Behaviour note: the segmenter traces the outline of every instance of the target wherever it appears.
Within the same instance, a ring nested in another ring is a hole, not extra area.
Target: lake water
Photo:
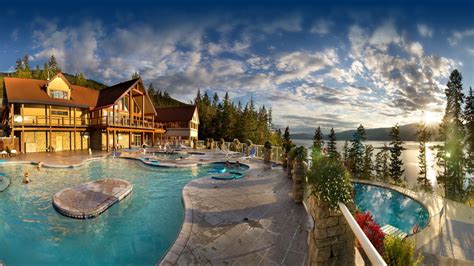
[[[403,147],[406,149],[402,151],[401,157],[404,163],[404,170],[405,168],[404,176],[406,179],[409,187],[412,188],[417,184],[417,177],[419,170],[418,153],[418,143],[413,141],[407,141],[403,143]],[[441,144],[437,142],[427,143],[428,148],[427,151],[428,175],[428,179],[435,190],[439,190],[436,178],[437,174],[436,157],[435,159],[436,151],[432,147],[439,144]],[[365,141],[364,144],[366,145],[371,144],[374,148],[373,160],[375,161],[375,156],[385,144],[389,145],[391,141]],[[293,139],[292,141],[299,146],[312,147],[312,140]],[[342,154],[343,147],[345,141],[337,141],[336,145],[338,150]],[[350,148],[350,141],[349,146]]]

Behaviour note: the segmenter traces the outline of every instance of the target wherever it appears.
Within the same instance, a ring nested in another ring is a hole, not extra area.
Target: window
[[[52,115],[67,116],[69,115],[68,111],[62,111],[52,110],[51,113]]]
[[[60,99],[68,99],[68,93],[67,91],[55,90],[50,90],[50,97]]]

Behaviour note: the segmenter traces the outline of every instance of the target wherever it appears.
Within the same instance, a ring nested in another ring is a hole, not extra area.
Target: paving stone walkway
[[[182,232],[162,262],[162,265],[172,264],[185,265],[195,264],[204,265],[306,265],[307,253],[307,225],[308,217],[303,205],[294,204],[291,195],[291,180],[284,175],[282,170],[263,170],[263,163],[251,163],[251,169],[247,171],[246,177],[238,180],[222,181],[205,178],[194,180],[187,184],[183,191],[187,210]]]

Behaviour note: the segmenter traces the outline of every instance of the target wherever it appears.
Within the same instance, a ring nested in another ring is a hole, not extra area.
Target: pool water
[[[183,219],[184,213],[181,197],[182,187],[192,179],[210,175],[207,171],[213,167],[207,166],[188,168],[154,168],[145,166],[139,161],[116,159],[107,159],[91,162],[82,167],[67,169],[52,169],[44,168],[39,171],[31,165],[2,165],[0,171],[11,179],[11,186],[0,194],[0,260],[9,265],[39,264],[44,265],[155,265],[173,242],[179,232]],[[108,177],[128,180],[134,186],[131,194],[94,219],[78,220],[62,216],[53,209],[51,202],[53,194],[60,190],[89,181]],[[24,172],[29,172],[32,182],[26,186],[21,183]]]
[[[413,234],[412,230],[415,225],[419,225],[420,230],[424,228],[427,224],[429,219],[429,212],[420,203],[394,190],[377,186],[358,183],[354,183],[355,193],[355,202],[358,209],[364,212],[366,211],[370,211],[374,219],[381,227],[388,224],[396,227],[408,234]]]
[[[191,155],[184,153],[153,153],[153,154],[158,160],[162,159],[169,160],[173,160],[181,158],[183,159],[188,157]]]

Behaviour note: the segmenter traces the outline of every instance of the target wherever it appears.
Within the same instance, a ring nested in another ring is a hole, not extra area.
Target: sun
[[[425,111],[423,115],[423,121],[428,124],[436,124],[441,122],[441,115],[439,113],[435,113],[430,111]]]

